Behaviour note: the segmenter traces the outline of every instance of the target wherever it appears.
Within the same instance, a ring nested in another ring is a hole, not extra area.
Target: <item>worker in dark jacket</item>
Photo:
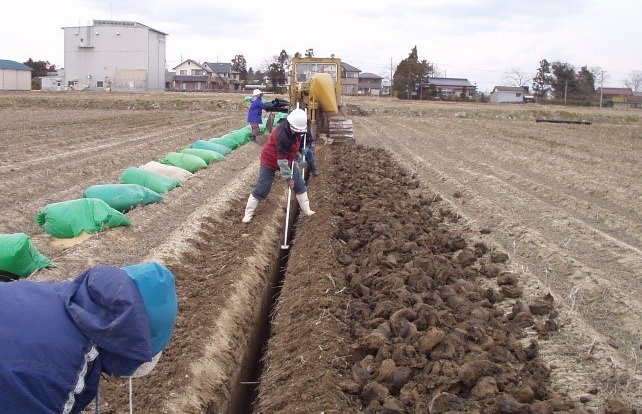
[[[267,142],[263,147],[260,157],[259,177],[254,189],[248,199],[243,220],[244,224],[250,222],[259,203],[267,197],[271,189],[276,172],[280,171],[281,179],[285,180],[290,188],[293,189],[302,212],[308,217],[316,213],[310,209],[310,203],[308,197],[306,184],[297,163],[301,166],[305,162],[300,153],[303,135],[307,132],[307,114],[301,109],[295,109],[286,118],[287,122],[281,122],[273,130]]]
[[[305,160],[309,169],[309,173],[314,177],[318,176],[321,173],[317,170],[315,161],[314,150],[315,143],[314,145],[315,138],[309,126],[304,140],[304,152],[303,150]]]
[[[0,284],[2,307],[0,314],[0,412],[50,414],[79,413],[96,397],[101,373],[122,377],[137,377],[141,369],[148,373],[170,340],[177,313],[177,303],[174,275],[159,263],[149,262],[122,268],[98,266],[89,269],[71,281],[55,282],[33,282],[24,280]]]

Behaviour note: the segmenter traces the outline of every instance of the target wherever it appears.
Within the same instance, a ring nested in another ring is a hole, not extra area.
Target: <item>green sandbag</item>
[[[215,151],[205,149],[187,148],[180,151],[182,153],[194,155],[199,157],[203,159],[208,165],[214,162],[224,160],[225,157],[221,154]]]
[[[172,165],[184,169],[192,173],[196,173],[198,171],[207,167],[207,163],[201,158],[195,155],[187,154],[176,152],[170,152],[164,157],[157,161],[163,164]]]
[[[157,193],[162,194],[166,193],[175,188],[181,186],[181,182],[176,178],[150,171],[137,167],[129,167],[122,172],[119,181],[124,184],[139,184]]]
[[[205,149],[215,151],[223,155],[227,155],[233,151],[226,146],[205,140],[196,140],[191,146],[191,148],[201,149]]]
[[[213,138],[208,141],[225,146],[232,150],[234,150],[239,147],[240,144],[235,140],[230,138],[224,138],[220,137],[222,138]]]
[[[279,124],[282,120],[286,119],[288,114],[279,112],[280,113],[276,113],[274,117],[273,124],[275,126]]]
[[[102,200],[95,198],[84,198],[49,204],[43,208],[36,218],[36,224],[43,226],[45,231],[56,238],[72,238],[80,235],[83,231],[90,234],[99,232],[105,229],[120,226],[127,226],[131,225],[130,220],[122,213],[114,209]]]
[[[243,128],[233,131],[229,132],[221,137],[223,139],[232,139],[236,141],[240,145],[247,144],[250,140],[251,134],[251,130],[248,124],[247,128]]]
[[[32,243],[28,235],[24,233],[15,233],[13,234],[0,234],[0,272],[7,272],[20,278],[25,278],[40,269],[52,267],[53,265],[49,259],[39,252],[39,251]],[[3,280],[2,274],[0,280]]]
[[[140,205],[145,205],[162,201],[163,197],[157,192],[138,184],[105,184],[103,185],[94,185],[85,189],[83,193],[83,197],[88,198],[97,198],[103,200],[111,207],[121,212],[127,212]]]

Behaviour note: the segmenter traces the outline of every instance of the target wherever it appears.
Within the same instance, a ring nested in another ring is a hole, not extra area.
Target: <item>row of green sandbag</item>
[[[142,167],[131,167],[124,170],[119,179],[119,184],[107,184],[90,186],[85,190],[81,199],[49,204],[43,208],[36,218],[36,222],[44,228],[46,232],[57,238],[70,238],[78,236],[83,232],[94,233],[112,227],[131,224],[128,218],[123,214],[137,206],[162,201],[161,195],[181,185],[181,181],[171,176],[148,170]],[[171,152],[161,159],[159,163],[180,168],[193,174],[213,162],[222,160],[231,151],[248,142],[251,133],[248,126],[217,138],[197,141],[189,147],[178,152]]]
[[[106,184],[89,186],[83,193],[83,199],[72,200],[46,205],[36,217],[36,222],[45,228],[47,232],[55,237],[66,238],[76,237],[84,231],[92,233],[111,227],[131,224],[128,218],[123,214],[137,206],[163,201],[161,194],[181,185],[181,179],[142,168],[128,168],[121,175],[119,184]],[[16,233],[14,234],[0,234],[0,281],[27,277],[37,270],[54,266],[52,262],[35,247],[26,233]],[[222,137],[209,140],[198,140],[189,147],[180,152],[199,157],[207,164],[224,159],[232,150],[249,141],[250,131],[246,128],[229,133]],[[180,160],[180,156],[172,155],[164,161],[169,165],[173,165],[171,161]],[[196,162],[187,158],[193,163],[190,169],[197,170],[194,166],[202,168],[202,163]]]

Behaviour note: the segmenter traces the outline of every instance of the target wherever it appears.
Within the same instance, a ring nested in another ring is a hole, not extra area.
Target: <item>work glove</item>
[[[301,155],[298,155],[296,159],[296,161],[298,165],[301,169],[303,169],[307,168],[308,164],[307,163]]]
[[[288,160],[286,159],[281,159],[277,161],[277,163],[280,169],[280,173],[282,181],[283,180],[287,180],[292,178],[292,171],[288,164]]]
[[[307,147],[305,147],[301,149],[300,150],[301,157],[305,157],[307,154],[309,150]]]

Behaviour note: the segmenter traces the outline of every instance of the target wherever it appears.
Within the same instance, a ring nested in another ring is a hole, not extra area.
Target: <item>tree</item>
[[[276,89],[280,85],[285,84],[287,79],[286,76],[286,68],[289,64],[290,58],[286,51],[282,50],[279,55],[274,57],[274,61],[269,65],[267,71],[267,75],[270,80],[273,89]]]
[[[248,73],[246,60],[243,55],[236,55],[232,61],[231,60],[232,65],[232,69],[240,74],[240,80],[245,81],[249,80],[248,79]]]
[[[624,81],[624,85],[627,87],[631,88],[632,90],[637,92],[642,90],[642,71],[637,70],[631,71]]]
[[[418,58],[417,48],[415,45],[412,49],[408,57],[400,62],[397,67],[393,76],[393,93],[400,98],[409,99],[415,95],[425,77],[432,73],[432,65],[428,63],[425,59],[420,62]]]
[[[577,80],[578,94],[577,98],[587,100],[591,100],[595,93],[595,76],[593,72],[589,70],[587,66],[583,66],[577,74]]]
[[[551,84],[553,95],[556,99],[564,100],[563,99],[572,97],[575,98],[577,94],[578,86],[576,80],[574,67],[568,63],[564,63],[557,61],[552,63],[551,68],[553,76],[553,80]]]
[[[547,98],[550,92],[553,79],[551,72],[551,67],[549,62],[545,59],[540,61],[540,65],[534,78],[533,79],[533,91],[534,95],[538,100],[542,100]]]
[[[22,62],[33,69],[31,75],[32,76],[31,83],[31,88],[35,90],[40,90],[42,86],[40,77],[46,76],[50,72],[56,71],[55,65],[51,65],[48,61],[33,61],[30,57],[27,62]]]
[[[29,60],[23,63],[33,69],[32,74],[33,78],[39,77],[46,76],[48,72],[56,71],[55,65],[51,65],[48,61],[33,61],[30,57]]]
[[[512,68],[504,73],[503,82],[505,86],[516,87],[521,87],[525,86],[527,82],[531,79],[531,75],[527,74],[518,68]]]
[[[312,48],[310,48],[306,50],[305,55],[306,58],[309,58],[314,56],[314,53]]]

